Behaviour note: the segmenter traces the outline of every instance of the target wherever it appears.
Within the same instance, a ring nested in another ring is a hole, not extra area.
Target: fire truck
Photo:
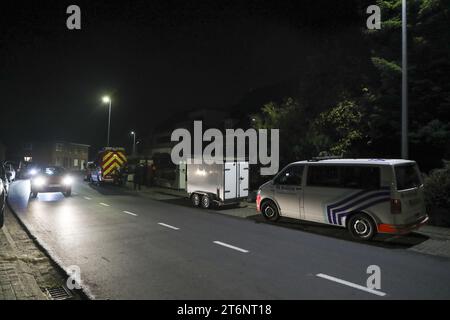
[[[96,162],[96,169],[90,171],[90,182],[98,184],[107,183],[122,184],[122,174],[127,163],[127,159],[125,153],[125,149],[121,147],[105,147],[99,151]]]

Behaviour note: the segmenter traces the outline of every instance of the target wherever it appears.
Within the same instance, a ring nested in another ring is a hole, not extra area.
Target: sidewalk
[[[5,225],[0,231],[0,300],[47,300],[52,299],[47,290],[59,289],[65,282],[65,276],[63,277],[50,259],[38,248],[34,242],[23,229],[14,215],[7,207],[5,210]]]

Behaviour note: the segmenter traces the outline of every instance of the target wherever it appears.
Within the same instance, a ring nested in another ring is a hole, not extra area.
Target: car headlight
[[[39,187],[40,187],[46,184],[46,179],[42,177],[35,177],[37,178],[33,179],[33,185]]]
[[[67,176],[63,178],[63,184],[66,185],[71,185],[73,182],[73,178],[69,176]]]
[[[29,172],[29,174],[33,176],[37,174],[38,170],[36,169],[30,169]]]

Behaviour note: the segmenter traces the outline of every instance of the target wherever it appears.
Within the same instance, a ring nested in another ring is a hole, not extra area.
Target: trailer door
[[[225,162],[224,167],[224,198],[225,200],[229,199],[233,199],[237,197],[237,163],[235,162]]]
[[[239,182],[238,180],[239,188],[239,193],[238,197],[248,197],[249,179],[249,166],[248,162],[240,162],[239,165]]]

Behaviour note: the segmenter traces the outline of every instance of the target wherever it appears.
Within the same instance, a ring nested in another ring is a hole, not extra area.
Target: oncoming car
[[[257,198],[257,210],[263,214],[266,219],[276,221],[281,216],[338,226],[347,228],[353,237],[360,240],[369,240],[377,233],[383,233],[404,234],[418,228],[427,222],[428,218],[425,209],[422,180],[416,162],[408,160],[373,159],[329,159],[327,160],[314,160],[291,163],[282,170],[270,181],[262,185],[258,191]]]
[[[31,197],[36,199],[38,193],[53,192],[61,192],[67,197],[71,195],[71,191],[73,179],[69,174],[67,174],[64,168],[56,166],[50,166],[41,168],[32,178],[31,181]]]

